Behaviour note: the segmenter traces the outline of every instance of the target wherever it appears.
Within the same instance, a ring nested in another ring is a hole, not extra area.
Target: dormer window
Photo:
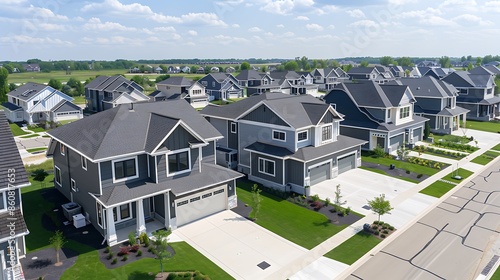
[[[305,141],[308,140],[308,131],[306,130],[304,131],[302,131],[298,132],[297,138],[299,142],[301,141]]]
[[[406,118],[410,116],[410,106],[405,106],[407,107],[400,108],[400,119]]]
[[[191,171],[190,156],[189,148],[184,150],[175,152],[167,155],[167,176],[173,176],[179,174],[185,173]]]
[[[333,135],[332,130],[333,132],[333,126],[330,124],[322,127],[322,142],[327,142],[332,140]]]

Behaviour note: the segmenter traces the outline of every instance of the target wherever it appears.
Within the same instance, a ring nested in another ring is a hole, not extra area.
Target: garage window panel
[[[274,161],[262,158],[259,158],[258,163],[258,168],[259,172],[267,175],[274,176],[275,176],[275,163]]]
[[[221,190],[214,191],[213,194],[215,195],[219,194],[224,193],[224,189],[219,189]]]

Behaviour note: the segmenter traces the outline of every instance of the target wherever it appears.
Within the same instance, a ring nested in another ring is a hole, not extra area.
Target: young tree
[[[474,67],[472,63],[473,62],[469,62],[467,66],[467,70],[469,71],[473,69]]]
[[[49,86],[55,89],[60,90],[62,89],[62,84],[59,80],[55,79],[53,79],[53,78],[49,80],[48,85]]]
[[[476,65],[477,66],[481,66],[482,62],[482,58],[481,57],[477,57],[476,62],[475,66]]]
[[[378,197],[376,197],[372,200],[368,200],[368,204],[372,209],[372,211],[376,214],[378,214],[378,220],[380,223],[380,217],[385,214],[390,214],[390,212],[393,208],[391,206],[390,201],[385,199],[385,194],[382,194]]]
[[[58,266],[62,265],[62,261],[61,263],[60,260],[59,252],[63,247],[67,241],[66,241],[62,232],[60,231],[56,231],[54,235],[49,240],[49,242],[54,249],[56,253],[56,261],[55,265]]]
[[[9,91],[8,78],[8,74],[9,74],[8,70],[2,67],[0,69],[0,103],[3,102],[7,101],[7,94]]]
[[[341,206],[347,203],[347,201],[346,200],[342,200],[341,189],[340,190],[340,185],[339,183],[336,187],[334,203],[336,212],[337,211],[340,211]]]
[[[266,72],[268,71],[268,67],[265,65],[264,64],[261,68],[261,72],[267,73]]]
[[[441,63],[441,67],[446,68],[450,68],[451,64],[451,61],[449,57],[447,56],[442,56],[439,60],[440,65]]]
[[[252,219],[257,220],[260,210],[260,209],[262,198],[260,195],[260,194],[262,191],[263,190],[259,189],[257,184],[254,184],[252,188],[252,210],[251,215],[250,213]]]
[[[381,58],[380,59],[380,64],[385,66],[389,66],[390,64],[394,64],[395,62],[393,58],[389,56],[385,56]]]
[[[400,146],[397,150],[397,154],[398,158],[404,161],[407,158],[410,151],[410,150],[405,147],[405,142],[404,144]]]
[[[153,243],[154,247],[154,252],[156,256],[160,262],[161,275],[163,276],[163,266],[165,261],[172,256],[170,252],[168,250],[168,243],[167,238],[170,234],[172,232],[164,230],[163,230],[159,230],[155,232],[154,231],[153,235],[155,239]]]

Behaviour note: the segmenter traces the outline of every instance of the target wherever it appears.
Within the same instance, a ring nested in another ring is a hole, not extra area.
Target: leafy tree
[[[250,70],[251,68],[251,67],[250,63],[249,63],[245,61],[246,62],[241,63],[240,68],[240,70]]]
[[[365,60],[364,60],[360,62],[360,67],[367,67],[369,64],[369,62]]]
[[[154,247],[154,252],[157,258],[160,262],[161,275],[162,274],[163,276],[164,269],[163,271],[164,265],[164,263],[167,259],[172,257],[171,253],[168,251],[168,247],[169,247],[167,239],[168,235],[170,235],[170,231],[163,230],[159,230],[155,232],[154,231],[153,235],[155,239],[153,243]]]
[[[428,120],[425,124],[424,131],[423,140],[427,140],[430,134],[430,125]]]
[[[476,62],[477,63],[474,65],[479,66],[482,64],[482,60],[481,57],[477,57]]]
[[[312,60],[311,64],[311,68],[314,69],[318,68],[318,60],[314,59],[315,60]]]
[[[14,66],[13,68],[12,64],[3,64],[5,65],[1,66],[7,70],[9,74],[12,74],[14,70]]]
[[[80,82],[78,82],[75,86],[74,88],[76,93],[78,94],[76,95],[83,95],[84,93],[84,85]]]
[[[39,181],[40,182],[44,181],[44,180],[49,174],[43,169],[37,169],[32,172],[33,180]]]
[[[80,81],[73,77],[71,77],[66,84],[72,88],[75,88]]]
[[[299,59],[301,60],[297,60],[298,65],[299,63],[299,68],[305,71],[310,70],[310,65],[307,57],[305,56],[303,56],[303,57]]]
[[[62,89],[62,83],[58,80],[53,78],[49,80],[48,85],[49,86],[50,86],[55,89],[60,90]]]
[[[473,69],[474,67],[472,63],[473,62],[469,62],[467,66],[467,70],[469,71]]]
[[[9,91],[12,91],[16,89],[17,87],[18,86],[14,83],[9,83]]]
[[[405,73],[405,77],[410,77],[411,71],[408,69],[407,69],[403,72]]]
[[[156,83],[158,83],[171,77],[169,76],[171,75],[165,74],[167,75],[162,75],[158,76],[155,80]]]
[[[268,66],[264,65],[261,67],[261,72],[265,72],[264,73],[268,71]]]
[[[162,70],[163,73],[167,73],[168,72],[168,68],[167,67],[163,65],[159,65],[159,66]]]
[[[285,71],[285,66],[283,65],[279,65],[276,67],[276,71]]]
[[[472,59],[473,59],[471,55],[468,55],[467,58],[468,61],[472,61]]]
[[[340,65],[338,61],[334,60],[330,61],[330,66],[334,68],[340,67]]]
[[[393,58],[389,56],[382,56],[384,57],[380,58],[380,64],[385,66],[394,65],[395,62]]]
[[[410,150],[405,147],[405,144],[403,144],[396,150],[398,158],[404,161],[405,160],[406,160],[409,154]]]
[[[451,61],[449,57],[447,56],[442,56],[439,60],[440,65],[441,63],[441,67],[446,68],[450,68],[451,64]]]
[[[391,206],[390,201],[385,199],[385,194],[382,194],[378,197],[376,197],[372,200],[368,200],[368,204],[372,209],[372,211],[376,214],[378,214],[378,220],[380,223],[380,217],[385,214],[390,214],[390,212],[393,208]]]
[[[139,75],[136,75],[132,77],[131,80],[132,81],[133,81],[138,84],[142,86],[144,85],[145,81],[144,77]]]
[[[297,62],[298,61],[289,61],[285,63],[284,68],[286,70],[291,71],[295,71],[299,70],[299,66]]]
[[[61,90],[61,92],[63,92],[65,94],[70,95],[70,93],[72,89],[69,85],[67,85],[67,84],[63,86]]]
[[[2,102],[6,102],[7,100],[7,93],[9,92],[8,77],[9,73],[8,70],[2,67],[0,69],[0,103]]]
[[[398,65],[403,66],[414,66],[414,65],[411,58],[409,57],[401,57],[397,59]]]
[[[251,191],[252,195],[252,207],[251,218],[254,218],[252,219],[257,220],[260,210],[261,203],[262,199],[260,195],[260,194],[262,191],[263,190],[259,189],[257,184],[254,184]]]
[[[60,261],[59,251],[61,250],[66,243],[67,242],[64,237],[63,233],[61,231],[57,230],[54,235],[55,236],[50,237],[49,242],[52,248],[55,250],[56,254],[56,264],[54,265],[59,266],[63,264]]]
[[[348,65],[343,65],[342,68],[345,72],[347,72],[354,67],[353,66],[352,64],[346,64]]]
[[[464,56],[461,57],[461,62],[464,62],[468,59]]]

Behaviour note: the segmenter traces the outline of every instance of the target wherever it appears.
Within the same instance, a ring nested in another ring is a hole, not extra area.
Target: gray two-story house
[[[349,80],[349,75],[339,67],[335,68],[317,68],[311,71],[311,75],[312,75],[314,80],[314,84],[317,84],[320,91],[328,91],[332,89],[341,82]]]
[[[367,150],[371,150],[379,146],[389,153],[395,151],[400,147],[406,144],[412,144],[423,139],[423,131],[425,123],[428,119],[420,116],[414,115],[414,104],[416,100],[408,86],[398,85],[381,85],[374,81],[367,81],[355,83],[344,83],[339,85],[322,98],[328,103],[333,105],[336,110],[345,115],[344,120],[340,125],[340,133],[368,141],[362,148]]]
[[[360,147],[365,141],[345,136],[339,133],[339,124],[343,117],[333,108],[320,100],[309,95],[292,96],[281,93],[264,93],[224,106],[209,105],[200,112],[225,137],[218,142],[219,148],[229,151],[237,151],[238,164],[236,168],[241,172],[247,174],[249,179],[285,191],[304,192],[304,188],[335,177],[340,174],[361,165]]]
[[[98,76],[84,87],[85,91],[86,105],[87,110],[94,112],[100,112],[117,106],[121,104],[126,104],[144,102],[149,102],[149,97],[144,94],[144,89],[138,84],[125,78],[119,74],[114,76]]]
[[[243,70],[235,77],[238,81],[240,86],[246,88],[247,96],[254,94],[260,94],[266,92],[279,92],[280,88],[279,84],[273,79],[271,77],[269,74],[250,69],[251,70]]]
[[[30,185],[27,175],[8,122],[4,112],[0,110],[0,279],[24,279],[21,266],[19,259],[24,258],[26,253],[25,236],[29,234],[23,215],[21,193],[22,188]]]
[[[203,77],[198,81],[201,85],[205,87],[206,93],[209,97],[209,101],[216,100],[225,100],[233,98],[239,98],[243,97],[243,88],[239,85],[238,81],[232,74],[226,73],[210,73]]]
[[[232,170],[215,165],[215,149],[217,140],[222,140],[222,135],[201,116],[193,107],[183,100],[170,101],[122,105],[47,132],[52,138],[47,153],[54,157],[55,187],[71,201],[79,204],[88,223],[92,224],[103,236],[108,244],[112,245],[127,239],[128,232],[151,232],[160,228],[176,228],[216,212],[235,207],[237,203],[235,187],[235,180],[243,175]]]
[[[500,116],[500,97],[494,95],[495,86],[494,77],[491,73],[484,74],[475,72],[473,73],[466,71],[456,71],[445,76],[442,80],[452,85],[459,90],[459,94],[457,98],[457,104],[462,107],[468,110],[467,118],[472,120],[487,121],[492,120],[496,117]]]
[[[443,81],[438,80],[431,76],[427,76],[420,78],[405,78],[395,81],[395,84],[405,85],[409,87],[416,101],[414,105],[414,114],[430,119],[429,120],[430,131],[434,133],[443,134],[450,134],[460,128],[460,122],[466,123],[466,116],[469,111],[457,105],[456,99],[458,95],[458,90],[451,85]]]

